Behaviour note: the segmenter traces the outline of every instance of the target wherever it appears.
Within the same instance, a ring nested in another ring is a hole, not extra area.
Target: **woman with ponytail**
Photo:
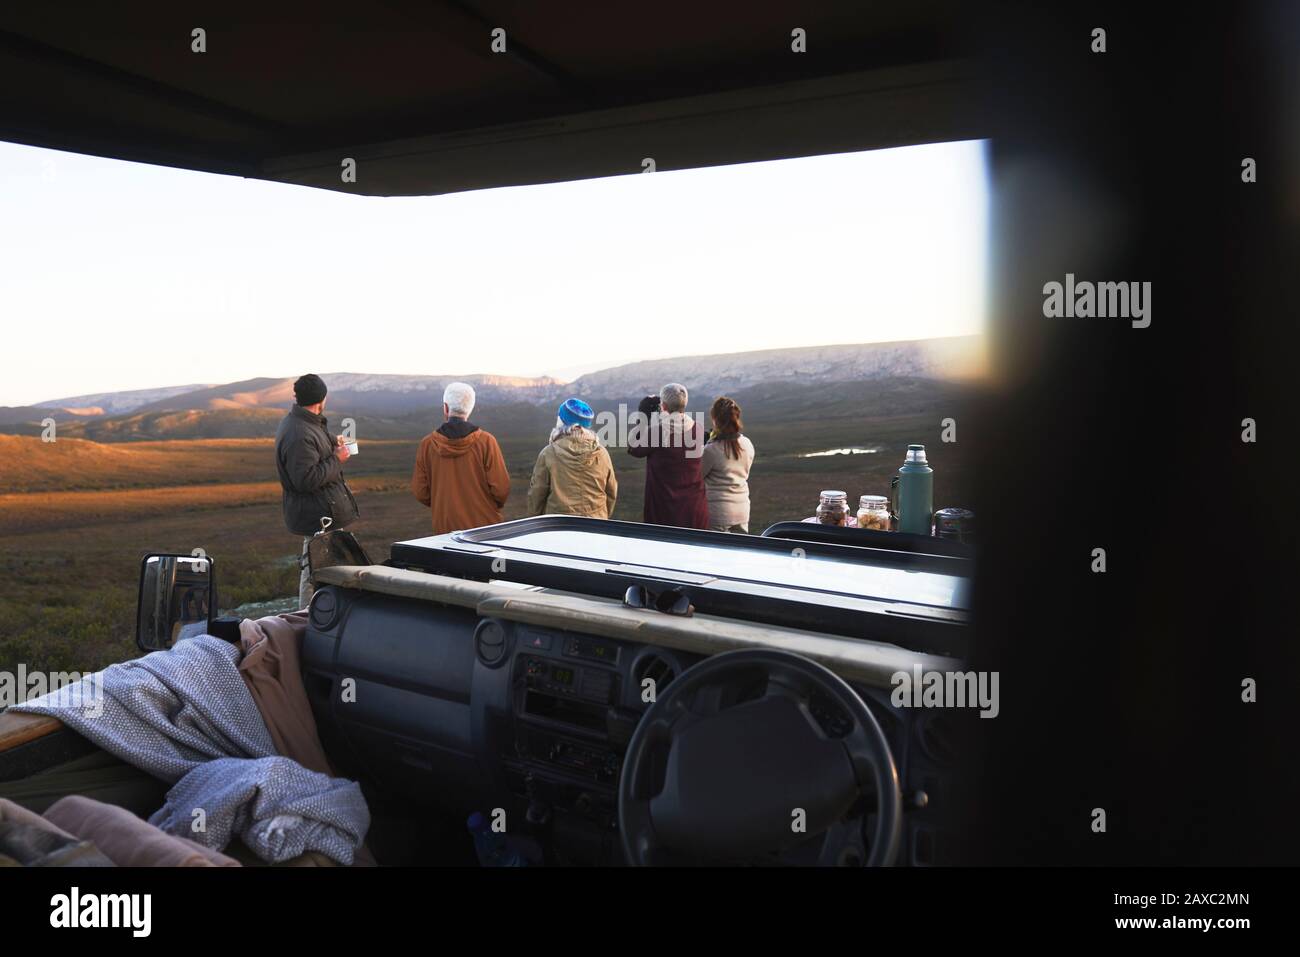
[[[712,405],[710,414],[713,426],[702,456],[702,469],[708,507],[710,530],[748,533],[750,506],[748,479],[755,453],[753,444],[742,432],[741,409],[735,401],[727,397],[718,397]]]

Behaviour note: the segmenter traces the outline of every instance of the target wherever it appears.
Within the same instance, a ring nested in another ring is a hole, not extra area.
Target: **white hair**
[[[686,387],[677,383],[670,383],[661,388],[660,397],[662,410],[668,413],[680,411],[684,411],[687,405],[688,395]]]
[[[556,422],[550,433],[548,442],[553,442],[563,435],[572,432],[583,432],[584,428],[581,423],[565,423],[562,419],[557,416]]]
[[[462,382],[452,382],[444,389],[443,402],[448,408],[450,415],[468,418],[475,406],[475,391],[469,384]]]

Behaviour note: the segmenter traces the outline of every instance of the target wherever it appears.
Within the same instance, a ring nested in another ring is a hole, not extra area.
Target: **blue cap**
[[[579,398],[574,397],[567,400],[559,407],[558,414],[559,419],[567,426],[580,425],[589,429],[594,418],[594,413],[590,406]]]

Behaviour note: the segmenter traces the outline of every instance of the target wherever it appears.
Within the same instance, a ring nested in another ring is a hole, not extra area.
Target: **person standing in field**
[[[587,403],[575,397],[567,400],[559,407],[556,424],[552,430],[548,443],[538,455],[529,487],[527,507],[528,515],[563,514],[607,519],[612,516],[617,498],[617,482],[609,453],[591,428],[595,413]]]
[[[704,439],[702,427],[686,413],[688,394],[683,384],[671,383],[662,388],[659,396],[647,396],[640,404],[639,411],[649,422],[648,428],[629,433],[628,450],[632,456],[647,459],[643,516],[646,523],[701,529],[708,528],[708,512],[705,490],[701,475],[701,461]]]
[[[422,440],[416,456],[411,482],[412,493],[420,503],[430,508],[433,532],[440,534],[498,523],[510,490],[510,478],[496,437],[467,420],[475,405],[475,390],[465,382],[452,382],[444,391],[443,412],[444,424]]]
[[[279,424],[275,445],[277,470],[282,490],[282,511],[285,524],[290,532],[301,536],[299,599],[301,609],[308,606],[314,593],[307,561],[307,550],[312,537],[321,527],[321,518],[330,517],[333,528],[344,528],[359,517],[359,507],[343,476],[342,465],[351,457],[342,436],[331,436],[324,416],[327,388],[320,376],[308,373],[294,382],[295,405]]]
[[[753,444],[742,432],[741,409],[735,401],[727,397],[718,397],[709,411],[713,427],[703,453],[701,463],[702,475],[706,491],[710,529],[715,531],[747,533],[750,514],[750,500],[748,479],[755,453]]]

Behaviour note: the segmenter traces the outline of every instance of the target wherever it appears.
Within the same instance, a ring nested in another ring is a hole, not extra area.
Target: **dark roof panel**
[[[482,146],[499,131],[541,121],[572,127],[623,125],[654,116],[667,168],[826,151],[806,130],[792,129],[784,147],[772,142],[776,128],[759,122],[751,145],[743,117],[728,117],[727,96],[746,109],[763,98],[755,89],[785,89],[832,79],[881,90],[902,67],[913,76],[960,53],[954,3],[901,3],[888,8],[814,0],[800,2],[622,3],[591,0],[540,4],[530,0],[319,2],[309,5],[310,23],[290,19],[253,2],[223,3],[198,12],[155,0],[128,4],[81,3],[10,5],[0,12],[0,138],[59,149],[369,193],[423,193],[569,178],[637,168],[646,137],[582,139],[564,145],[570,164],[550,155],[542,172],[510,158],[517,137],[493,151]],[[403,170],[372,163],[351,187],[331,172],[302,176],[303,156],[375,156],[393,153],[395,141],[447,142],[450,136],[477,142],[473,160],[489,167],[481,176],[457,163],[430,163],[425,177],[408,162]],[[677,150],[700,127],[696,118],[670,136],[661,121],[678,107],[697,114],[700,102],[712,102],[727,143]],[[955,117],[956,86],[937,97],[935,81],[925,80],[929,92],[910,103],[933,112],[920,120],[926,140]],[[789,34],[796,26],[808,30],[808,53],[792,53]],[[506,54],[491,52],[491,29],[506,29]],[[829,113],[814,110],[801,126],[841,123]],[[205,29],[207,52],[191,52],[191,30]],[[863,139],[894,142],[898,131]]]

